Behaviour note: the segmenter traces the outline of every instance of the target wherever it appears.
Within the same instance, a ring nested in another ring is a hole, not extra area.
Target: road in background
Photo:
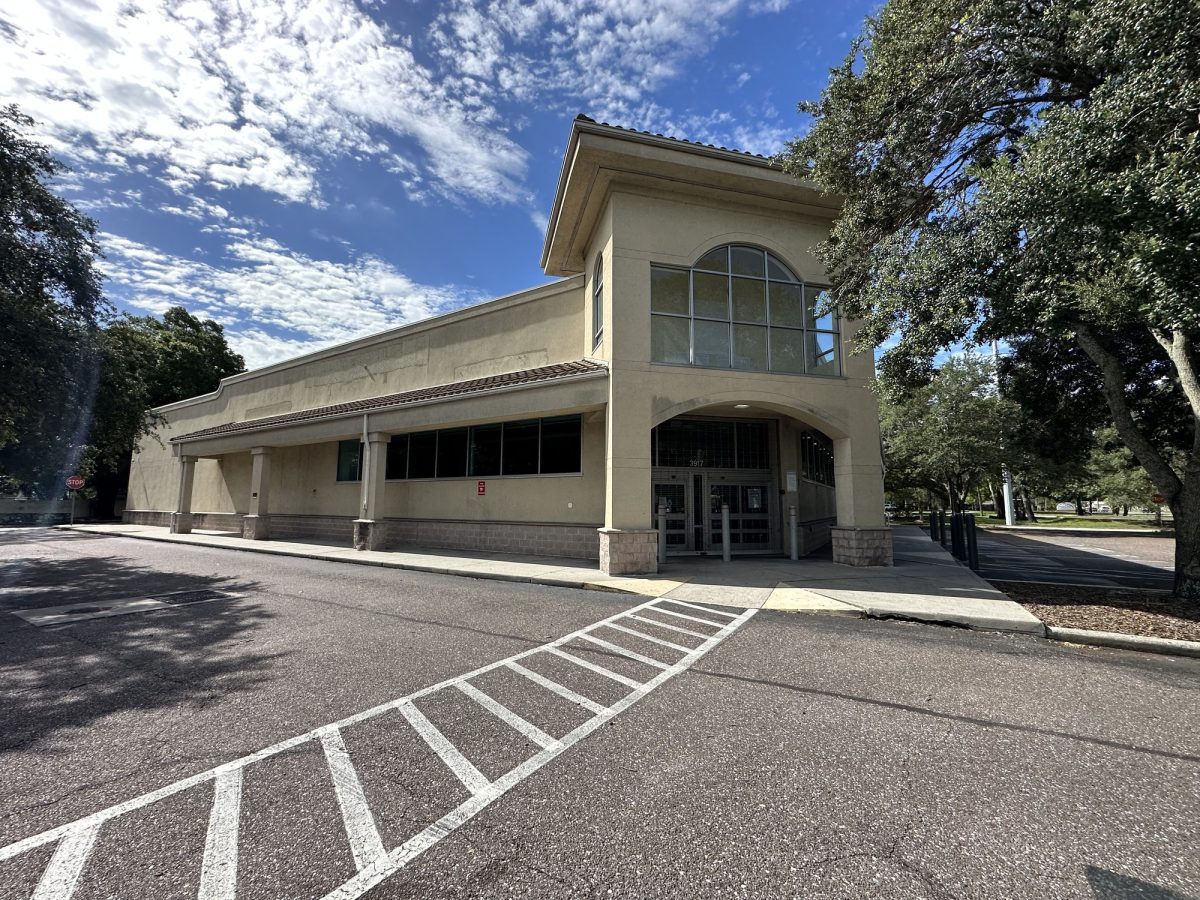
[[[79,874],[75,898],[219,896],[324,897],[454,809],[598,715],[579,700],[611,708],[730,624],[738,611],[667,606],[630,613],[641,598],[63,533],[0,532],[0,847],[61,826],[316,730],[311,739],[263,757],[235,780],[205,781],[101,826]],[[899,623],[799,616],[762,611],[521,781],[362,895],[371,898],[532,896],[1115,897],[1199,895],[1200,661],[1058,646],[1039,639]],[[66,873],[84,836],[60,855],[49,844],[0,862],[0,896],[28,897],[48,869]],[[466,680],[516,720],[508,719],[460,684],[465,673],[533,651],[515,663],[572,693],[565,697],[508,665]],[[667,644],[616,631],[588,633],[626,651],[581,645],[575,633],[605,619]],[[442,683],[449,688],[414,700],[347,725],[346,718]],[[39,626],[11,613],[52,607],[80,619]],[[128,600],[166,597],[168,606],[103,618]],[[537,648],[570,637],[570,653],[607,674]],[[207,854],[228,864],[233,833],[237,834],[236,868],[203,866]]]

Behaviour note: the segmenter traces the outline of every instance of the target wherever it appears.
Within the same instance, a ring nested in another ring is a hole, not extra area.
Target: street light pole
[[[1013,482],[1011,472],[1006,464],[1002,464],[1003,499],[1005,510],[1005,525],[1012,528],[1015,524],[1015,518],[1013,504]],[[998,341],[993,340],[992,345],[995,383],[998,397],[1000,392],[999,371],[999,360]]]

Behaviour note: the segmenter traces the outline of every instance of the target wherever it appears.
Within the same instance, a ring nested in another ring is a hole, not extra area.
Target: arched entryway
[[[652,432],[652,508],[656,517],[660,505],[664,506],[669,555],[721,555],[724,538],[721,506],[728,505],[730,552],[739,556],[784,555],[790,552],[790,515],[794,509],[797,518],[799,554],[806,555],[828,544],[837,513],[833,441],[821,429],[758,403],[725,403],[697,408],[659,423]]]

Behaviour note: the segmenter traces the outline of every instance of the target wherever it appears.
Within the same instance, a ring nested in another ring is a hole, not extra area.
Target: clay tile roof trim
[[[333,418],[382,410],[410,404],[451,399],[462,396],[517,388],[540,383],[596,376],[608,373],[605,363],[588,360],[579,360],[391,394],[239,422],[232,422],[195,431],[171,438],[171,444],[213,437],[219,437],[276,428],[321,419]]]
[[[576,118],[577,120],[628,133],[658,138],[677,143],[735,154],[769,162],[774,162],[773,158],[748,151],[695,141],[677,137],[628,127],[605,122],[600,122],[580,113]]]

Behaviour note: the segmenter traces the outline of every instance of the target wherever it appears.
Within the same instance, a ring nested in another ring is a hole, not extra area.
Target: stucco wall
[[[169,441],[172,436],[212,426],[583,358],[582,323],[584,307],[582,279],[569,279],[390,333],[350,344],[346,348],[226,379],[217,395],[173,404],[161,410],[167,422],[143,442],[133,459],[128,506],[132,509],[172,509],[177,493],[177,467]],[[244,512],[248,500],[249,458],[238,452],[218,461],[204,458],[197,463],[193,509]],[[291,499],[314,512],[339,515],[344,508],[353,514],[358,499],[345,500],[342,490],[320,491]],[[305,477],[335,470],[313,454],[336,452],[314,445],[281,453],[279,463],[300,465]]]

